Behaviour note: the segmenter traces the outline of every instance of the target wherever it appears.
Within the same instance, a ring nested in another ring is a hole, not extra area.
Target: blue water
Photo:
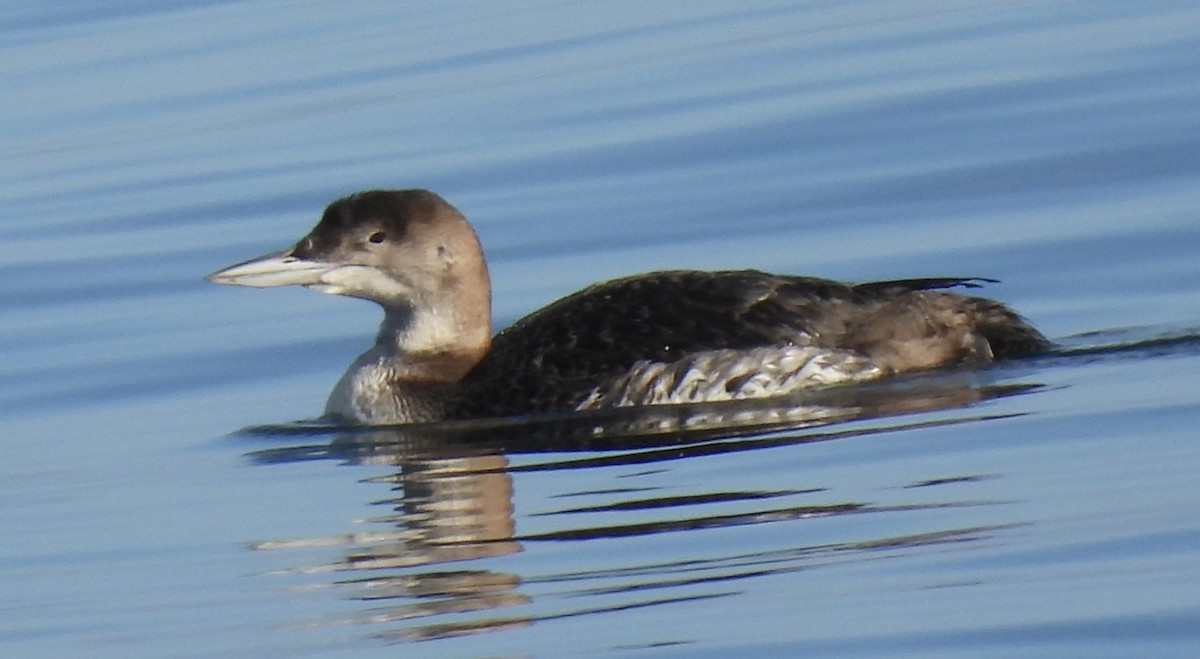
[[[6,656],[483,656],[1192,657],[1200,653],[1200,395],[1200,9],[1187,2],[512,2],[501,5],[255,2],[66,4],[0,7],[0,202],[0,347],[0,503],[0,651]],[[297,290],[252,291],[208,285],[204,273],[295,241],[333,198],[362,188],[422,186],[437,190],[474,221],[489,256],[499,326],[594,280],[653,269],[750,267],[855,280],[946,275],[997,277],[985,292],[1012,305],[1065,347],[1055,356],[885,391],[869,412],[815,428],[772,426],[585,440],[561,426],[475,429],[489,440],[464,447],[451,434],[351,435],[292,423],[317,416],[340,371],[370,342],[380,313],[370,304]]]

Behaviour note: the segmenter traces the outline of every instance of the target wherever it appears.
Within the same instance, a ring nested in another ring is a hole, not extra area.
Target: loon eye
[[[387,235],[382,231],[376,231],[371,234],[368,238],[369,242],[376,244],[379,244],[385,241]]]

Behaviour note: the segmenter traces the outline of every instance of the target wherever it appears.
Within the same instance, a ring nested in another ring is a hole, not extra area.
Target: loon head
[[[209,274],[206,279],[216,283],[255,287],[298,285],[329,294],[369,299],[385,307],[385,327],[405,351],[454,352],[465,346],[485,349],[490,337],[490,284],[483,254],[477,236],[463,215],[439,196],[427,190],[371,190],[332,201],[314,229],[290,248],[266,254]]]

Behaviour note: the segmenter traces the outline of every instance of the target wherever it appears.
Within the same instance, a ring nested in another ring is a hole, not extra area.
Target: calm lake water
[[[0,9],[1,305],[0,654],[16,657],[428,656],[1197,657],[1200,643],[1200,6],[1181,1],[684,2],[337,3],[260,1],[13,4]],[[207,285],[204,273],[295,241],[334,197],[370,187],[432,187],[473,218],[489,256],[499,326],[591,281],[650,269],[750,267],[856,280],[946,275],[997,277],[985,292],[1015,306],[1064,347],[1057,354],[974,373],[942,373],[859,393],[824,425],[787,424],[788,405],[731,411],[705,428],[670,430],[688,412],[384,433],[341,432],[309,424],[341,371],[372,339],[380,314],[372,304],[289,289],[261,291]]]

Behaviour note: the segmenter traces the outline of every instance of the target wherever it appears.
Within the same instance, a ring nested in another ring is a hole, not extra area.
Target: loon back
[[[939,290],[954,287],[974,288],[989,280],[977,278],[915,279],[849,284],[831,280],[748,271],[664,271],[633,276],[594,285],[555,302],[518,321],[494,337],[491,350],[463,381],[462,395],[448,413],[452,416],[498,416],[619,404],[684,402],[664,396],[667,390],[694,391],[697,372],[713,392],[685,400],[715,400],[783,392],[797,387],[796,377],[815,384],[858,380],[951,364],[974,363],[1038,353],[1050,344],[1039,332],[1000,302]],[[763,386],[761,373],[779,370],[778,380]]]

